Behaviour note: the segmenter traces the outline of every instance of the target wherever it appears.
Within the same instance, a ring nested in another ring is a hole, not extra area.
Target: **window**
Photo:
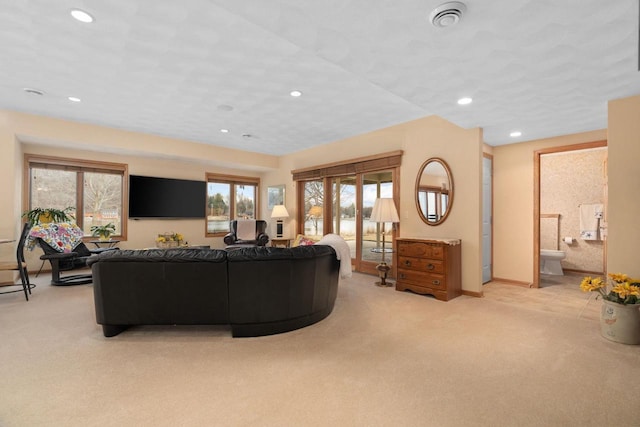
[[[233,219],[255,219],[259,216],[258,207],[259,205],[258,194],[260,178],[211,174],[207,174],[207,235],[219,235],[229,233],[229,222]]]
[[[91,236],[91,226],[113,223],[116,228],[115,236],[125,236],[126,215],[124,211],[124,178],[127,172],[127,165],[121,164],[27,155],[25,159],[28,166],[25,170],[28,176],[25,180],[28,196],[26,210],[36,207],[63,209],[71,207],[70,212],[76,220],[77,224],[83,229],[85,236]]]
[[[319,238],[324,235],[323,219],[324,213],[324,181],[321,180],[304,181],[304,196],[303,200],[304,204],[304,213],[305,217],[304,224],[304,235],[312,235]]]
[[[446,212],[448,204],[448,196],[449,194],[447,190],[438,187],[420,186],[418,193],[418,199],[421,211],[426,213],[426,218],[430,221],[439,221]]]

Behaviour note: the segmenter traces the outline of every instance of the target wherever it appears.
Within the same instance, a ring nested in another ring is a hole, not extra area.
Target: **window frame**
[[[120,233],[112,236],[117,237],[121,240],[127,240],[128,208],[128,164],[79,159],[32,154],[24,154],[23,182],[23,193],[22,202],[23,212],[31,209],[30,205],[31,195],[31,175],[32,168],[41,169],[48,169],[77,172],[76,179],[78,184],[76,187],[76,221],[81,228],[83,228],[84,214],[83,173],[87,172],[94,173],[106,173],[119,175],[122,177],[121,200],[122,211],[121,218]],[[91,235],[83,237],[84,242],[95,238]]]
[[[230,222],[236,215],[236,198],[235,189],[236,185],[247,185],[255,187],[254,216],[257,220],[260,218],[260,177],[241,176],[212,173],[206,172],[207,194],[207,201],[209,196],[208,191],[208,183],[222,183],[230,185],[229,204],[230,202],[229,213]],[[223,237],[230,231],[212,233],[208,231],[208,217],[206,217],[204,226],[205,230],[205,237]]]

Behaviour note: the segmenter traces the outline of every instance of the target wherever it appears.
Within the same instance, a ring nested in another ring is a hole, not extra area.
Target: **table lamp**
[[[289,217],[288,211],[284,205],[275,205],[273,209],[271,214],[271,218],[276,219],[276,238],[283,238],[283,220]]]

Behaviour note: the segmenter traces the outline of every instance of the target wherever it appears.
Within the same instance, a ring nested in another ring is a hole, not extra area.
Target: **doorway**
[[[493,168],[492,169],[493,156],[483,153],[483,179],[482,206],[482,278],[483,284],[492,280],[492,250],[493,234],[492,230],[493,198],[492,176]]]
[[[570,272],[600,274],[606,269],[606,239],[598,237],[592,241],[580,238],[580,209],[583,204],[602,204],[606,215],[606,161],[596,162],[597,167],[593,165],[593,157],[590,161],[593,166],[588,166],[584,157],[589,153],[603,150],[606,158],[607,141],[592,142],[540,150],[534,152],[534,262],[533,287],[541,287],[540,254],[541,249],[551,249],[565,253],[567,261],[562,261],[563,268]],[[599,247],[600,264],[595,263],[596,267],[586,267],[569,256],[582,256],[586,253],[592,252]],[[549,160],[563,155],[572,156],[561,162],[557,162],[556,173],[551,174],[551,179],[543,176],[542,164]],[[555,234],[550,237],[545,230],[552,230]],[[547,193],[547,200],[543,203],[543,192]],[[601,221],[605,224],[606,216]],[[553,223],[545,225],[544,221]]]

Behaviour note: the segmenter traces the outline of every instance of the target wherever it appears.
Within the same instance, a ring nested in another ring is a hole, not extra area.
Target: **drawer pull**
[[[405,274],[404,273],[400,273],[400,277],[401,279],[405,279]]]
[[[433,279],[432,284],[436,285],[440,285],[440,280],[434,280]]]
[[[405,263],[406,266],[411,266],[411,262],[410,260],[406,260]]]
[[[427,265],[427,269],[429,270],[433,270],[435,267],[434,265],[430,263],[430,264]]]

